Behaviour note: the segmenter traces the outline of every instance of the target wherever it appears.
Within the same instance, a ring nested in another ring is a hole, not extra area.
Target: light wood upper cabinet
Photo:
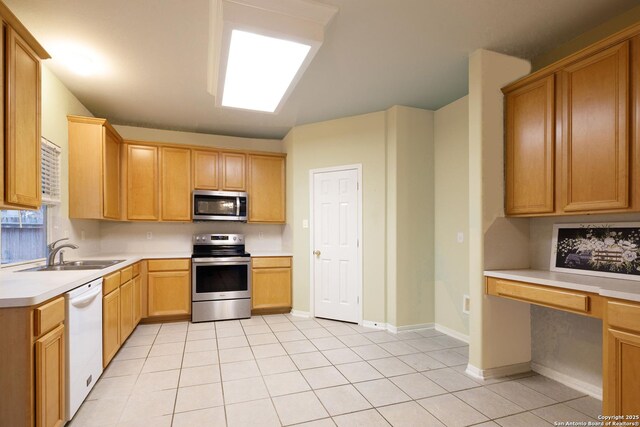
[[[248,222],[275,223],[285,223],[285,158],[281,156],[258,155],[252,154],[249,156],[248,191],[249,199],[248,203],[249,213]]]
[[[66,416],[65,395],[66,391],[65,384],[65,351],[64,324],[60,324],[57,328],[35,342],[35,354],[36,382],[35,387],[36,409],[36,427],[62,427],[65,423]]]
[[[640,211],[640,137],[640,117],[637,113],[640,107],[640,85],[632,84],[640,79],[640,26],[634,26],[565,58],[501,89],[505,95],[505,211],[507,215],[520,216],[572,215],[579,214]]]
[[[138,220],[157,221],[159,218],[159,198],[158,147],[154,146],[128,144],[127,149],[127,180],[126,184],[127,204],[127,219],[132,220]]]
[[[160,151],[161,167],[160,165],[161,177],[161,220],[166,221],[191,221],[191,150],[187,148],[161,147]]]
[[[554,212],[554,115],[555,97],[554,74],[546,78],[532,83],[507,94],[505,98],[506,106],[506,213],[510,215],[544,213]]]
[[[219,188],[218,172],[219,168],[219,155],[217,151],[192,150],[192,157],[193,161],[192,165],[193,181],[193,188],[200,190],[218,190]]]
[[[22,209],[39,209],[41,202],[40,124],[41,104],[41,81],[40,58],[24,39],[10,25],[5,25],[5,92],[5,132],[6,138],[4,146],[5,166],[4,200],[7,205]]]
[[[220,154],[221,158],[220,162],[221,166],[222,177],[221,190],[238,191],[246,191],[245,174],[246,155],[242,153],[221,152]]]
[[[561,81],[563,211],[568,212],[595,211],[627,208],[629,204],[629,163],[630,159],[629,128],[629,42],[627,41],[585,58],[562,69],[559,74]]]
[[[120,136],[105,119],[92,118],[76,116],[68,116],[69,146],[69,214],[71,218],[86,219],[111,219],[116,220],[121,218],[120,198],[120,156],[122,140]]]

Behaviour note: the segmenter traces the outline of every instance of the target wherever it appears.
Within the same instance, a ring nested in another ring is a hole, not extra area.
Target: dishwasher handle
[[[102,291],[101,287],[95,288],[95,290],[80,297],[76,298],[70,300],[70,303],[75,307],[81,308],[86,306],[92,302]]]

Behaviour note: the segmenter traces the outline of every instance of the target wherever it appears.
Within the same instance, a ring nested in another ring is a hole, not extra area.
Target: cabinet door
[[[252,308],[256,309],[265,308],[276,308],[291,307],[291,268],[271,268],[267,269],[252,269]]]
[[[133,278],[133,314],[134,320],[133,327],[137,326],[141,319],[142,305],[142,277],[139,275]]]
[[[506,95],[506,211],[507,215],[550,213],[554,211],[554,153],[555,149],[554,138],[554,112],[555,100],[554,75],[528,85]]]
[[[255,222],[280,223],[285,223],[285,159],[281,157],[257,155],[249,155],[249,185],[248,189],[249,203],[249,222]]]
[[[127,148],[127,219],[132,220],[159,220],[158,192],[159,187],[158,164],[158,147],[150,146],[145,146],[129,145]]]
[[[190,275],[190,271],[177,271],[175,272],[152,272],[148,273],[148,316],[186,315],[191,313],[191,298]]]
[[[65,352],[64,325],[62,324],[55,329],[35,342],[36,371],[35,376],[36,382],[35,386],[36,404],[36,427],[62,427],[65,423]]]
[[[604,401],[604,412],[608,415],[635,415],[640,414],[640,331],[633,333],[607,328],[606,335],[604,386],[605,390]]]
[[[120,289],[116,289],[116,290],[103,297],[103,367],[106,367],[117,352],[120,346]]]
[[[591,211],[628,208],[629,204],[629,83],[629,42],[624,42],[569,66],[561,70],[562,136],[562,172],[563,208],[565,212]]]
[[[222,190],[239,191],[245,191],[245,168],[246,158],[245,154],[239,153],[227,153],[223,152],[221,155],[222,183]]]
[[[120,287],[120,344],[123,344],[132,332],[134,327],[134,288],[133,281],[131,279]]]
[[[216,190],[219,188],[218,177],[218,169],[219,157],[218,152],[212,151],[208,151],[192,150],[193,162],[193,180],[195,189],[206,190]]]
[[[191,158],[190,149],[166,147],[161,147],[161,219],[164,221],[191,221]]]
[[[5,177],[5,199],[7,203],[21,207],[36,209],[40,207],[41,201],[40,104],[40,82],[41,78],[40,61],[37,55],[11,27],[6,25],[6,91],[5,96],[6,108]]]
[[[121,214],[120,209],[120,148],[119,139],[108,128],[102,127],[103,137],[103,214],[104,218],[115,219],[120,219]]]

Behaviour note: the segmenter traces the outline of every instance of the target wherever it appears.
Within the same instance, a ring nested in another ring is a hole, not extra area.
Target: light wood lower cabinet
[[[291,308],[291,257],[256,257],[252,259],[252,311],[257,313],[278,312],[288,312]]]
[[[118,288],[107,295],[103,297],[103,366],[106,367],[118,351],[121,343],[120,336],[120,289]]]
[[[133,304],[134,324],[137,325],[140,321],[142,317],[142,277],[137,274],[133,279]],[[139,268],[138,271],[139,274]]]
[[[616,300],[585,292],[491,277],[486,277],[486,294],[544,306],[587,316],[603,319],[603,415],[640,415],[640,303]]]
[[[603,410],[606,415],[640,415],[640,304],[636,304],[619,301],[608,301],[607,306],[604,329],[604,355],[603,378],[603,391],[604,395]]]
[[[187,315],[191,313],[191,302],[190,271],[165,271],[161,272],[148,272],[148,317],[180,315]]]
[[[134,320],[135,317],[134,312],[134,288],[133,281],[131,280],[120,286],[120,344],[123,344],[129,336],[135,327]]]
[[[103,279],[103,366],[106,367],[133,331],[141,319],[142,289],[140,274],[140,262],[110,274]]]
[[[66,391],[65,384],[65,348],[64,323],[35,342],[35,353],[36,383],[35,387],[36,403],[36,427],[62,427],[65,423],[65,395]]]

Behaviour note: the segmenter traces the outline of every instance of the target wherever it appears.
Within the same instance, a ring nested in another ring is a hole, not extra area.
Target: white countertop
[[[535,270],[524,269],[520,270],[489,270],[484,272],[485,276],[525,282],[541,285],[551,286],[593,293],[608,297],[640,302],[640,281],[617,279],[576,274],[560,273],[543,270]]]
[[[21,270],[44,264],[43,262],[36,264],[27,264],[0,269],[0,308],[28,306],[35,305],[62,294],[91,281],[144,259],[187,258],[191,257],[191,252],[172,252],[167,253],[123,254],[104,254],[84,257],[83,259],[104,259],[123,260],[123,262],[98,270],[60,271],[43,271],[21,272]]]
[[[293,253],[292,252],[280,251],[266,251],[262,250],[264,251],[248,251],[251,255],[253,257],[292,257]]]

